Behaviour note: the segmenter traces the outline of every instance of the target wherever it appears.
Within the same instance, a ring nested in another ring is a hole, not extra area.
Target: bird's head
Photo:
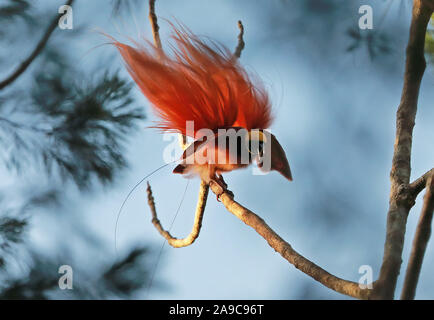
[[[249,130],[246,136],[246,143],[249,151],[257,163],[262,172],[269,172],[273,170],[277,171],[286,178],[292,182],[292,176],[289,164],[284,150],[274,135],[269,132],[270,131],[259,129]]]

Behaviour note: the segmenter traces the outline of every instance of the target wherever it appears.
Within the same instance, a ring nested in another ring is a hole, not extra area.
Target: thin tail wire
[[[134,186],[129,192],[122,203],[122,204],[117,214],[114,233],[114,244],[116,257],[118,253],[117,248],[117,233],[118,225],[122,211],[127,201],[135,190],[147,179],[155,173],[160,170],[171,164],[176,163],[174,162],[181,161],[178,159],[171,162],[165,164],[154,170],[150,173],[137,182]]]
[[[149,297],[149,295],[156,273],[160,259],[166,243],[168,242],[165,238],[164,240],[158,254],[156,262],[154,267],[153,270],[149,284],[146,290],[146,296]],[[188,178],[184,191],[183,195],[176,211],[169,227],[168,232],[170,232],[179,213],[181,207],[185,198],[186,194],[190,181]]]

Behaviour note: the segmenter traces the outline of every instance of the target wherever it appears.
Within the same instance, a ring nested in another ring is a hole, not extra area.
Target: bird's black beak
[[[293,180],[292,175],[288,161],[284,150],[274,135],[268,132],[267,131],[267,136],[268,140],[264,147],[263,156],[258,161],[258,166],[262,171],[267,172],[273,170],[277,171],[291,182]]]

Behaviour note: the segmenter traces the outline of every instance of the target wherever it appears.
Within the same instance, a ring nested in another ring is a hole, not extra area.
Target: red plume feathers
[[[195,131],[204,128],[213,130],[233,126],[239,126],[248,129],[264,129],[269,127],[272,121],[271,108],[268,96],[261,82],[257,81],[253,83],[246,72],[229,51],[226,47],[214,45],[213,49],[196,36],[183,28],[177,29],[173,26],[174,32],[172,37],[175,41],[172,58],[166,55],[160,50],[153,47],[148,41],[143,45],[135,44],[137,48],[115,41],[114,44],[120,52],[132,77],[162,120],[156,127],[164,130],[186,134],[186,121],[194,121]]]

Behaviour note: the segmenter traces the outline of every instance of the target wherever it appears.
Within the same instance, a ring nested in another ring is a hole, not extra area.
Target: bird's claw
[[[212,180],[211,179],[210,184],[214,184],[219,190],[214,194],[216,194],[216,198],[218,202],[221,202],[220,197],[225,193],[226,193],[231,197],[233,198],[234,196],[233,192],[227,189],[227,185],[223,180],[222,182],[222,178],[221,178],[217,180]]]
[[[218,181],[221,187],[222,186],[226,191],[228,186],[227,184],[223,178],[224,177],[220,174],[218,174],[217,177]]]
[[[227,189],[226,188],[226,192],[233,200],[234,196],[234,193],[231,191]]]
[[[210,180],[209,185],[210,183],[210,187],[212,185],[216,186],[213,188],[218,188],[218,190],[219,191],[215,192],[217,201],[221,202],[220,201],[220,196],[225,192],[225,188],[216,180]]]

